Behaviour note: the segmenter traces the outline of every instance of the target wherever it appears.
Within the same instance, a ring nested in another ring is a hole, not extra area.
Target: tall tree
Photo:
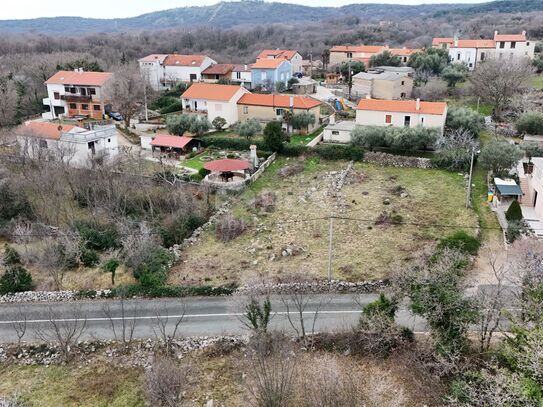
[[[104,88],[104,94],[111,104],[114,110],[118,111],[123,116],[126,127],[130,126],[132,116],[138,111],[143,103],[146,83],[142,77],[139,68],[134,64],[128,64],[115,71],[114,77],[107,82]]]

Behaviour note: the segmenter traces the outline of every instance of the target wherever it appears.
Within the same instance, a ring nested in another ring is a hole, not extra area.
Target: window
[[[70,88],[68,87],[64,87],[64,91],[67,93],[71,92],[70,91]]]
[[[530,44],[529,40],[527,43],[526,41],[526,46],[529,46]]]
[[[391,124],[392,122],[392,115],[387,114],[385,117],[385,123],[387,124]]]
[[[101,106],[99,105],[93,105],[93,110],[95,111],[99,111],[101,110]]]
[[[457,60],[459,61],[461,58],[461,54],[459,51],[457,54]]]
[[[347,58],[352,58],[353,56],[352,52],[347,52]]]
[[[92,155],[96,154],[95,153],[95,142],[89,142],[88,145],[88,149],[91,150]]]
[[[77,104],[75,103],[70,103],[69,105],[69,109],[75,110],[76,108],[77,110]]]
[[[469,64],[469,68],[472,68],[473,67],[473,63],[470,62]]]
[[[60,95],[59,92],[54,92],[54,98],[55,100],[59,100],[60,99]]]
[[[503,41],[499,43],[499,46],[501,49],[505,48],[505,41],[504,43]]]
[[[400,95],[400,97],[403,98],[401,99],[406,98],[406,93],[404,92],[403,91]]]
[[[109,144],[111,141],[111,139],[109,137],[107,141]]]
[[[266,71],[262,71],[261,74],[261,80],[263,81],[267,80],[267,75]]]
[[[80,88],[80,93],[82,96],[86,96],[87,95],[87,91],[86,88]]]
[[[244,114],[248,114],[248,106],[244,106],[243,108],[243,112]]]
[[[48,140],[40,139],[39,142],[39,147],[42,148],[48,148],[47,141]]]
[[[74,87],[70,87],[70,93],[75,94],[76,92],[76,88]]]
[[[236,77],[237,79],[241,79],[241,72],[236,72]]]
[[[485,60],[485,55],[486,57],[485,52],[481,52],[481,55],[480,60],[483,61]]]
[[[338,135],[341,133],[338,131],[334,130],[333,132],[332,130],[332,135]]]
[[[421,117],[421,124],[423,127],[424,123],[424,117]]]
[[[283,109],[276,109],[276,115],[278,116],[282,116],[283,114]]]
[[[197,79],[197,75],[195,74],[190,74],[190,78],[189,76],[190,82],[196,81]]]
[[[215,77],[216,80],[219,80],[220,79],[220,75],[218,74],[216,74]]]
[[[511,42],[511,47],[509,48],[514,49],[516,48],[516,42],[512,41],[514,42]]]
[[[411,119],[411,117],[409,116],[405,116],[404,119],[404,127],[410,127]]]
[[[89,95],[96,95],[96,89],[94,88],[89,88],[88,91]]]
[[[405,81],[401,81],[401,85],[404,86],[405,85]]]
[[[81,106],[81,110],[89,110],[88,107],[89,109],[89,105],[87,104],[82,104]]]

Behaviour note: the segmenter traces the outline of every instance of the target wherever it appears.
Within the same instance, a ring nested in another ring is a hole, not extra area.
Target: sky
[[[215,4],[218,0],[97,0],[85,1],[63,0],[3,0],[0,9],[0,19],[23,19],[43,17],[66,16],[80,16],[98,18],[121,18],[135,16],[150,12],[185,6],[199,6]],[[338,6],[355,3],[382,3],[405,4],[444,3],[478,3],[489,0],[277,0],[283,2],[294,3],[312,6]]]

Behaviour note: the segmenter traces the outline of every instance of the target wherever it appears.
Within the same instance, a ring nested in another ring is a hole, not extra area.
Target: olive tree
[[[516,145],[503,141],[498,141],[494,140],[485,145],[482,149],[479,158],[479,162],[482,167],[491,172],[496,176],[507,175],[511,169],[523,156],[521,149]]]
[[[537,112],[529,112],[522,114],[515,124],[517,132],[520,134],[543,135],[543,113]]]
[[[465,79],[466,75],[467,67],[463,64],[455,64],[453,65],[449,65],[445,67],[441,73],[441,77],[446,81],[449,87],[455,87],[457,83],[461,82]]]
[[[315,115],[312,113],[307,112],[303,112],[301,113],[292,115],[291,124],[294,129],[298,129],[300,130],[304,129],[308,129],[310,125],[314,125],[316,121]]]
[[[250,119],[243,122],[239,122],[236,127],[236,130],[239,135],[249,140],[254,136],[262,131],[262,127],[260,123],[257,119]]]
[[[472,109],[465,107],[452,106],[448,109],[446,121],[445,125],[447,129],[455,130],[460,129],[464,129],[471,133],[474,136],[478,136],[484,125],[484,117]]]

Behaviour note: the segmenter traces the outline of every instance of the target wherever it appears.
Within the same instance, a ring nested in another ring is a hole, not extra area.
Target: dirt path
[[[490,261],[495,259],[497,267],[508,261],[508,252],[506,249],[501,232],[497,231],[492,231],[492,232],[483,243],[474,264],[474,266],[468,278],[468,282],[469,286],[474,287],[481,285],[495,284],[496,280]]]

